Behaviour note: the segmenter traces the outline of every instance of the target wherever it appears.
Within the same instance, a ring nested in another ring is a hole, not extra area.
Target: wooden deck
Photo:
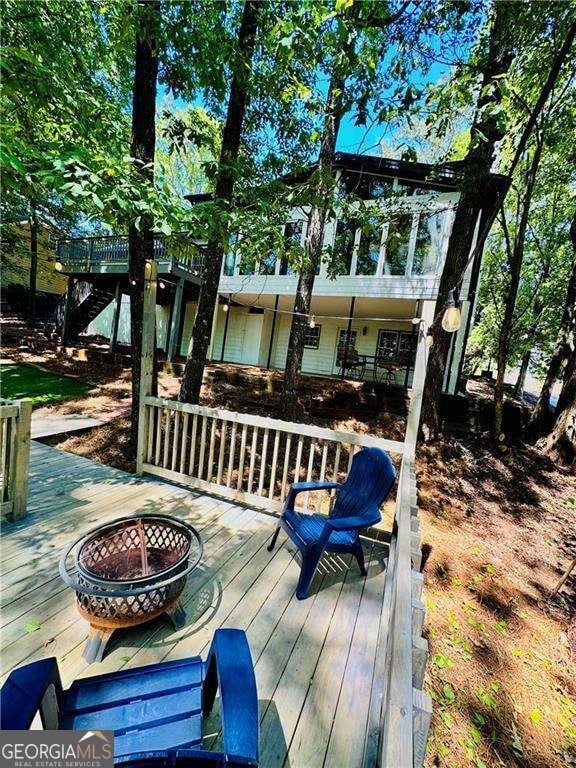
[[[247,634],[256,670],[261,722],[261,768],[288,766],[295,768],[358,768],[376,765],[384,677],[383,660],[388,620],[383,602],[388,547],[366,541],[368,578],[361,577],[355,564],[336,557],[325,561],[307,600],[297,601],[294,594],[298,571],[294,550],[282,534],[274,554],[265,549],[275,524],[274,518],[243,506],[155,480],[143,480],[34,442],[32,446],[28,516],[18,523],[3,525],[1,540],[2,586],[1,600],[2,681],[13,666],[47,656],[57,656],[65,686],[77,677],[197,654],[205,656],[214,630],[220,626],[241,627]],[[159,619],[143,627],[114,634],[102,663],[87,666],[81,656],[88,626],[76,613],[72,592],[59,579],[57,565],[61,550],[72,538],[102,522],[137,511],[167,513],[187,520],[199,530],[205,547],[201,565],[189,576],[184,596],[188,625],[176,632],[167,620]]]

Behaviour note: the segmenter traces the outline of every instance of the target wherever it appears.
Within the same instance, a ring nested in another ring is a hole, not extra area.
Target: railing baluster
[[[215,445],[215,440],[217,423],[217,419],[213,418],[212,420],[210,436],[209,454],[207,471],[206,478],[210,483],[211,481],[214,459]]]
[[[178,443],[180,423],[180,412],[176,411],[174,415],[174,429],[173,440],[172,453],[171,470],[175,472],[176,466],[179,443]]]
[[[250,449],[250,460],[248,482],[247,492],[252,494],[253,481],[256,456],[257,443],[258,431],[258,427],[253,427],[252,439]]]
[[[296,457],[296,461],[294,473],[294,482],[299,482],[301,461],[303,448],[303,443],[304,437],[301,435],[299,435],[298,440]]]
[[[180,463],[179,470],[182,475],[185,471],[186,451],[186,442],[188,434],[189,415],[186,411],[183,416],[183,423],[181,437],[181,442]]]
[[[274,495],[276,470],[278,454],[279,446],[279,440],[280,434],[279,430],[275,430],[275,435],[271,471],[270,478],[269,499],[273,499]]]
[[[290,452],[291,448],[292,434],[288,432],[287,436],[285,448],[285,454],[282,478],[281,493],[280,499],[282,504],[286,496]]]
[[[198,468],[198,478],[203,479],[204,462],[206,445],[206,437],[208,417],[203,415],[202,420],[201,436],[200,445],[200,450]]]
[[[161,443],[162,433],[162,420],[163,410],[158,407],[157,410],[156,433],[155,460],[155,465],[160,466]]]
[[[221,426],[220,437],[219,451],[217,471],[216,482],[217,485],[221,485],[223,469],[225,450],[225,445],[227,433],[227,427],[228,423],[226,420],[222,420]]]
[[[232,426],[230,442],[230,449],[228,465],[227,474],[226,487],[229,488],[231,487],[232,476],[234,463],[235,446],[236,442],[237,428],[237,423],[238,422],[234,421]]]
[[[315,455],[316,439],[312,439],[310,446],[309,456],[308,461],[306,478],[306,482],[310,482],[312,478],[313,466]],[[305,508],[308,508],[309,504],[310,493],[307,491],[304,497],[305,499],[304,504]]]
[[[265,428],[263,438],[260,466],[259,480],[258,487],[258,495],[262,496],[263,492],[264,482],[266,471],[266,462],[268,445],[269,433],[269,428]]]
[[[148,410],[148,431],[147,454],[147,462],[150,463],[152,462],[153,451],[154,429],[154,423],[156,407],[152,406],[147,406]]]
[[[242,428],[239,460],[238,467],[237,489],[239,492],[242,488],[243,480],[244,461],[246,448],[247,434],[247,430],[248,426],[245,422]]]
[[[198,416],[195,412],[193,416],[192,431],[190,449],[189,472],[190,475],[194,476],[194,467],[196,451],[197,430],[198,424]]]
[[[168,464],[169,446],[170,441],[171,425],[171,418],[172,412],[167,409],[163,409],[166,417],[166,427],[164,439],[163,462],[163,467],[167,468]]]
[[[336,449],[335,454],[333,470],[333,482],[338,482],[339,468],[340,464],[341,448],[341,444],[339,441],[336,445]]]
[[[319,478],[318,478],[320,482],[324,482],[326,475],[326,469],[328,449],[328,442],[324,441],[322,450],[321,465]]]
[[[351,468],[354,455],[354,447],[351,443],[348,447],[349,451],[349,455],[347,467],[347,474],[349,474]]]

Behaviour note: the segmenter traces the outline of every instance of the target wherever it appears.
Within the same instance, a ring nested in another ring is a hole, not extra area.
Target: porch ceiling
[[[408,320],[416,315],[416,300],[402,299],[364,298],[356,297],[354,312],[356,318],[386,318],[402,320]],[[322,297],[313,297],[311,313],[318,315],[348,317],[350,311],[351,297]],[[249,306],[257,306],[269,309],[274,309],[275,303],[275,295],[242,294],[242,296],[235,296],[234,301]],[[279,310],[288,311],[293,310],[294,296],[280,296],[278,306]]]

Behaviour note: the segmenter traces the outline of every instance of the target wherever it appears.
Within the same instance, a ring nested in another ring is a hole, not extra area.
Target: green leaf
[[[25,626],[25,632],[28,633],[32,633],[40,629],[42,623],[37,620],[30,620]]]
[[[442,654],[435,654],[432,660],[434,665],[440,668],[448,668],[453,667],[453,663],[450,658]]]
[[[472,716],[472,720],[476,725],[480,726],[484,726],[486,723],[486,721],[482,714],[478,712],[474,712]]]
[[[454,702],[456,697],[454,692],[452,688],[449,684],[445,684],[443,687],[443,694],[445,699],[449,702]]]
[[[530,719],[532,723],[537,725],[541,722],[543,717],[541,711],[538,709],[532,709],[530,712]]]

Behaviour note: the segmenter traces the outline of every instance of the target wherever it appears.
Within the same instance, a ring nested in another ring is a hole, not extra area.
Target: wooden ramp
[[[348,559],[332,558],[324,560],[308,600],[295,600],[298,566],[292,546],[283,539],[271,555],[265,548],[276,524],[272,517],[234,503],[151,479],[141,479],[34,442],[32,446],[28,516],[18,523],[3,525],[0,542],[2,570],[2,682],[12,667],[47,656],[57,656],[65,686],[74,678],[197,654],[205,656],[214,630],[222,625],[246,630],[256,670],[261,722],[261,768],[357,768],[376,765],[384,679],[383,660],[388,620],[383,600],[388,546],[365,541],[368,575],[365,579]],[[98,523],[138,511],[167,513],[187,520],[199,530],[205,547],[201,565],[189,576],[184,596],[188,624],[176,632],[167,620],[160,619],[142,627],[118,632],[110,640],[103,662],[88,667],[81,657],[88,626],[75,611],[73,594],[58,578],[58,558],[65,544]],[[213,715],[207,737],[209,743],[217,739],[218,721]]]

